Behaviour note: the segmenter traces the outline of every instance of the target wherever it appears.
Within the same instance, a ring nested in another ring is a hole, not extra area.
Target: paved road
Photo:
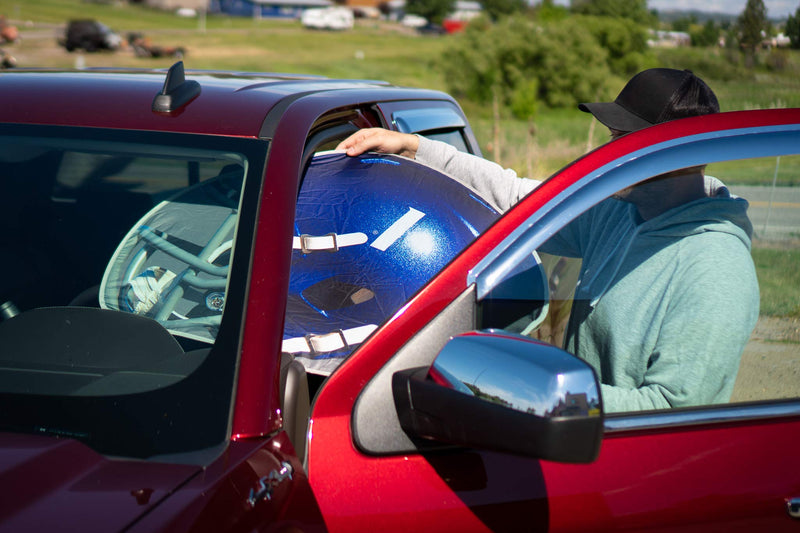
[[[736,195],[747,199],[750,203],[749,215],[753,224],[756,237],[766,239],[777,239],[800,238],[800,187],[739,186],[730,186],[731,192]]]

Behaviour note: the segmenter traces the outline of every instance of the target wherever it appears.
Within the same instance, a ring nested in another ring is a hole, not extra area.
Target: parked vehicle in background
[[[128,45],[133,49],[134,53],[137,57],[151,57],[155,58],[164,57],[168,57],[183,58],[186,52],[184,47],[175,47],[153,44],[149,38],[145,37],[142,33],[136,32],[130,32],[127,38]]]
[[[424,25],[416,28],[417,32],[424,35],[442,35],[447,33],[443,26],[433,23],[427,23]]]
[[[72,20],[68,23],[63,40],[59,43],[70,52],[81,49],[87,52],[93,52],[101,50],[118,50],[122,44],[122,38],[116,33],[102,23],[91,19],[85,19],[81,20]]]
[[[15,25],[9,24],[5,16],[6,15],[0,15],[0,44],[7,43],[14,43],[20,40],[19,32],[18,29]]]
[[[405,14],[401,20],[401,25],[411,28],[415,28],[415,29],[424,27],[429,21],[424,17],[418,15],[412,14]]]
[[[17,62],[16,58],[4,49],[0,48],[0,68],[6,69],[8,68],[12,68],[17,66]]]
[[[632,531],[795,531],[800,517],[800,482],[791,466],[800,434],[800,392],[797,387],[798,342],[765,343],[757,334],[743,356],[740,378],[767,378],[726,404],[607,414],[594,369],[559,347],[576,285],[569,258],[545,254],[542,245],[592,207],[643,180],[692,165],[705,165],[718,179],[741,172],[766,178],[751,204],[759,239],[752,252],[762,266],[797,265],[800,203],[789,186],[800,157],[800,109],[758,110],[679,120],[631,133],[596,149],[558,172],[501,217],[488,200],[414,160],[369,153],[352,159],[330,150],[361,127],[382,127],[441,140],[464,152],[481,153],[459,104],[444,93],[363,80],[338,80],[312,76],[188,71],[179,62],[169,70],[7,71],[0,78],[0,125],[0,474],[7,488],[0,502],[0,531],[196,532],[207,531]],[[776,293],[764,282],[763,293],[770,300],[798,288],[788,281]],[[697,357],[715,355],[712,345],[697,348]],[[791,315],[763,316],[765,325]]]
[[[301,16],[301,22],[304,27],[312,29],[323,30],[336,30],[338,31],[352,29],[354,24],[354,16],[353,12],[349,7],[337,7],[313,8],[304,10]]]

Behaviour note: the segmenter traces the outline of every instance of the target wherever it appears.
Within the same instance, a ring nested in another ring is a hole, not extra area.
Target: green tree
[[[789,16],[786,23],[785,32],[786,36],[790,39],[791,48],[800,49],[800,8],[799,6],[794,15]]]
[[[481,4],[484,12],[491,20],[495,21],[504,16],[512,15],[524,11],[527,6],[526,0],[482,0]]]
[[[537,78],[533,78],[521,81],[510,94],[510,109],[513,115],[517,118],[525,120],[533,120],[537,113],[539,105],[538,95],[539,93],[539,86]]]
[[[651,25],[656,22],[656,18],[654,14],[647,9],[647,0],[571,0],[571,12],[578,14],[602,16],[620,19],[629,19],[639,24],[646,25]]]
[[[688,32],[693,25],[697,24],[697,18],[693,15],[688,16],[684,16],[677,19],[672,23],[672,27],[673,31]]]
[[[718,45],[721,30],[715,23],[714,21],[709,19],[700,29],[696,29],[692,28],[690,31],[692,46],[701,47],[708,47]]]
[[[421,16],[434,23],[440,24],[446,16],[453,11],[455,0],[407,0],[405,9],[407,13]]]
[[[558,20],[562,20],[571,16],[569,11],[565,6],[558,5],[552,0],[542,0],[540,3],[535,5],[532,10],[537,20],[544,22]]]
[[[629,19],[621,18],[612,18],[601,16],[574,16],[574,22],[594,37],[601,47],[608,51],[607,63],[613,73],[623,77],[627,77],[641,70],[648,62],[648,48],[647,40],[648,36],[646,28]]]
[[[737,19],[737,26],[739,37],[739,42],[742,47],[751,51],[754,51],[762,41],[769,28],[766,9],[763,0],[747,0],[744,10]]]
[[[504,105],[510,106],[515,114],[523,115],[535,112],[536,100],[551,107],[573,106],[582,101],[591,101],[596,98],[611,97],[609,87],[613,80],[608,61],[609,54],[581,24],[572,18],[543,25],[525,17],[509,17],[489,26],[469,24],[466,31],[454,37],[449,47],[440,58],[439,65],[448,81],[449,90],[457,95],[466,96],[477,102],[487,104],[497,95]],[[536,91],[535,99],[531,99],[530,91]]]

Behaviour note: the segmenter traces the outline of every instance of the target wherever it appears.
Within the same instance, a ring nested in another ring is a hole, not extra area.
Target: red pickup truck
[[[0,74],[0,258],[0,481],[0,531],[631,531],[789,531],[798,528],[800,480],[791,466],[800,431],[800,402],[794,394],[774,394],[760,381],[755,395],[741,392],[769,353],[744,351],[735,393],[728,403],[644,411],[606,413],[598,370],[560,348],[576,282],[567,259],[546,253],[542,245],[585,211],[641,180],[691,165],[723,165],[741,159],[765,161],[766,188],[782,196],[751,200],[751,216],[764,248],[790,254],[799,224],[786,214],[795,202],[774,164],[800,154],[800,109],[736,112],[663,124],[613,140],[558,172],[502,216],[492,203],[444,174],[404,158],[371,153],[354,159],[329,150],[362,127],[382,127],[425,136],[480,156],[476,138],[458,104],[447,94],[366,80],[340,80],[306,76],[185,70],[178,63],[168,71],[11,71]],[[788,375],[798,372],[797,343],[777,345]],[[697,348],[696,357],[714,357],[711,345]]]

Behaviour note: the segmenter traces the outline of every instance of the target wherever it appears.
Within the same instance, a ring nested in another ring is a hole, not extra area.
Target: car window
[[[467,123],[460,114],[450,107],[434,107],[418,109],[406,109],[395,111],[392,115],[392,120],[397,130],[406,133],[420,133],[430,139],[445,142],[455,147],[460,151],[469,152],[464,134]]]
[[[209,446],[223,441],[229,412],[225,399],[231,396],[238,332],[217,343],[226,315],[235,323],[242,311],[226,305],[232,292],[241,295],[245,278],[231,276],[236,238],[248,240],[249,228],[239,231],[246,177],[251,169],[263,168],[267,145],[259,141],[165,134],[140,135],[130,132],[32,126],[7,126],[0,130],[0,212],[2,271],[0,286],[0,395],[4,399],[0,426],[36,432],[74,435],[104,453],[142,457]],[[184,400],[208,415],[209,426],[185,427],[193,417],[176,413]],[[241,258],[246,266],[249,253],[245,245]],[[262,176],[250,173],[258,189]],[[113,421],[102,413],[114,408]],[[212,395],[221,406],[208,405]]]
[[[529,321],[537,320],[530,336],[564,348],[592,364],[601,381],[605,412],[638,411],[796,397],[800,395],[796,373],[800,367],[800,293],[795,259],[800,252],[800,194],[795,198],[798,156],[715,163],[704,168],[703,187],[712,197],[691,199],[649,217],[643,217],[642,199],[627,189],[615,193],[574,218],[537,250],[548,283],[549,305],[543,318],[533,312]],[[483,300],[480,327],[496,326],[498,308],[485,305],[491,294]],[[520,332],[520,323],[507,320],[504,328]],[[529,310],[542,309],[535,295],[529,303]],[[664,189],[654,182],[653,194],[665,195]]]
[[[464,138],[462,129],[440,129],[438,130],[432,130],[421,132],[426,137],[432,140],[436,140],[444,142],[453,146],[460,151],[469,152],[466,142]]]
[[[381,122],[374,110],[356,108],[354,109],[347,109],[329,113],[318,119],[309,132],[304,151],[304,160],[305,164],[316,153],[334,150],[339,143],[360,129],[379,125]]]

